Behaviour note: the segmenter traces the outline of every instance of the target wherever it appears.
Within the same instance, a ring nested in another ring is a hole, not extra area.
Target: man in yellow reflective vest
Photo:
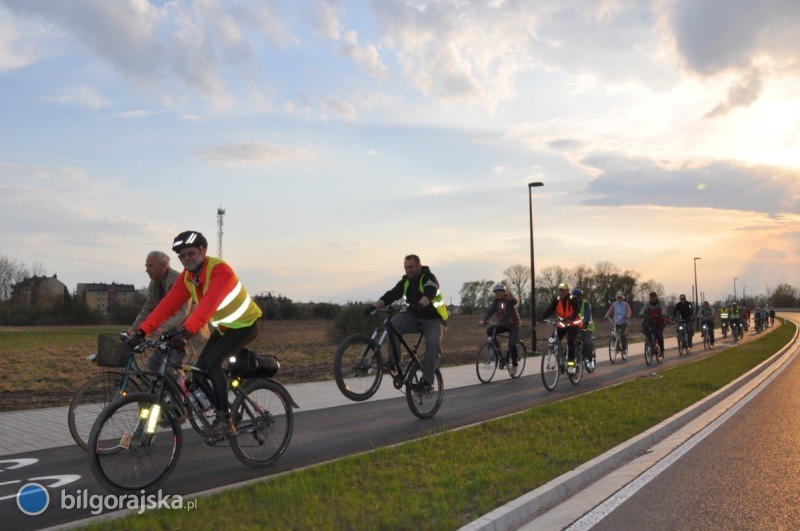
[[[207,256],[207,240],[200,232],[186,230],[175,237],[172,248],[177,254],[184,267],[179,279],[142,324],[131,342],[135,343],[154,331],[189,300],[195,304],[194,309],[186,319],[179,334],[173,340],[173,345],[177,348],[185,347],[187,341],[209,323],[213,330],[197,361],[198,367],[207,371],[210,383],[201,378],[199,382],[201,387],[209,397],[216,411],[216,417],[208,433],[204,434],[207,442],[213,443],[235,433],[228,402],[228,384],[222,363],[226,356],[237,353],[258,336],[258,321],[262,315],[261,310],[248,294],[230,266],[222,260]]]
[[[393,317],[392,322],[395,329],[402,334],[423,333],[426,347],[423,362],[423,377],[420,383],[425,387],[429,387],[433,384],[441,350],[440,346],[448,316],[447,310],[436,278],[427,266],[422,266],[419,256],[411,254],[404,258],[404,275],[396,285],[375,302],[374,307],[379,308],[401,299],[408,303],[408,311],[401,312]]]

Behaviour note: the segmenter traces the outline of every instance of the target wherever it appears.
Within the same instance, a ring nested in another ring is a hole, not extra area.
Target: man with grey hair
[[[180,273],[170,267],[170,258],[166,253],[159,251],[152,251],[146,256],[145,269],[150,279],[146,300],[135,320],[127,332],[128,336],[133,336],[147,317],[163,298],[179,277]],[[174,315],[160,326],[152,335],[156,336],[166,333],[176,333],[190,313],[191,307],[191,301],[188,302]],[[204,327],[192,342],[192,347],[200,350],[208,337],[208,330]],[[160,363],[159,359],[152,357],[148,360],[148,370],[154,372],[158,371]],[[181,363],[184,354],[182,351],[174,351],[171,356],[170,363]]]

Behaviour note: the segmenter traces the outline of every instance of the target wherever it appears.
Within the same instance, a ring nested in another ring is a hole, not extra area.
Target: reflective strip
[[[237,284],[231,291],[222,301],[219,305],[216,311],[218,311],[222,309],[229,304],[236,298],[243,288],[241,282],[238,282]]]
[[[227,324],[236,322],[249,308],[252,301],[251,297],[247,294],[245,301],[230,315],[219,320],[211,320],[211,324],[216,327],[220,324]]]

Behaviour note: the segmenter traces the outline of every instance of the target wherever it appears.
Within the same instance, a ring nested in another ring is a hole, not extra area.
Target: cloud
[[[710,111],[704,115],[704,118],[713,118],[724,114],[737,107],[745,107],[757,100],[761,93],[763,88],[763,84],[757,69],[753,69],[748,73],[737,83],[732,84],[728,91],[727,99],[719,103]]]
[[[300,158],[310,158],[314,153],[304,148],[293,148],[262,142],[255,141],[236,144],[206,148],[197,153],[198,158],[209,164],[228,166],[271,166],[289,159]]]
[[[680,0],[675,5],[671,17],[671,24],[679,53],[683,56],[689,68],[705,77],[727,69],[749,68],[759,56],[769,56],[775,61],[792,63],[798,69],[796,58],[800,45],[800,33],[796,30],[800,22],[800,3],[793,0],[760,0],[756,2],[749,0]]]
[[[333,39],[339,39],[342,29],[341,23],[338,18],[337,9],[331,3],[324,0],[316,0],[313,17],[314,25],[317,33],[326,38]]]
[[[70,88],[61,95],[54,98],[54,100],[60,103],[64,103],[73,104],[94,109],[104,108],[111,105],[111,101],[96,89],[87,85],[79,85]]]
[[[611,154],[594,154],[583,159],[582,164],[600,171],[599,176],[589,182],[585,191],[593,197],[583,202],[588,205],[644,205],[683,208],[716,208],[754,212],[773,215],[800,210],[800,170],[763,166],[747,166],[736,162],[720,161],[671,169],[661,165],[653,160],[628,158],[624,156]]]
[[[359,45],[357,32],[351,30],[346,32],[337,46],[336,50],[350,59],[362,70],[373,77],[383,79],[388,77],[389,71],[387,67],[382,63],[377,48],[373,45],[363,46]]]

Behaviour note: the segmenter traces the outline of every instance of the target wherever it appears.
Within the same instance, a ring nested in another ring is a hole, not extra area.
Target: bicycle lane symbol
[[[0,502],[11,499],[15,499],[19,510],[27,515],[34,516],[43,513],[49,505],[50,499],[48,488],[56,488],[77,481],[82,476],[71,474],[31,477],[24,479],[12,479],[8,481],[0,481],[0,489],[4,492],[15,490],[13,494],[0,495]],[[19,459],[0,460],[0,479],[5,479],[5,472],[15,471],[37,463],[39,459],[31,458],[21,458]]]

